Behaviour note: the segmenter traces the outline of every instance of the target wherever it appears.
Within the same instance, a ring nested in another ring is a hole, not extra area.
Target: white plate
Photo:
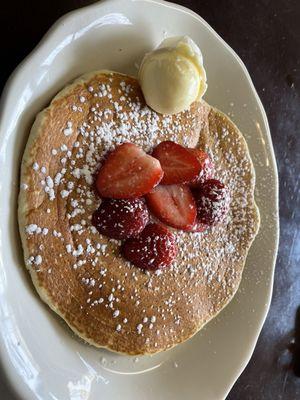
[[[1,103],[0,190],[1,229],[0,290],[0,349],[1,359],[11,385],[22,399],[62,400],[137,399],[176,400],[181,398],[212,400],[224,399],[250,358],[269,307],[278,239],[278,186],[276,165],[266,115],[245,67],[229,46],[198,16],[185,8],[161,1],[143,0],[111,0],[101,2],[71,13],[59,20],[38,46],[13,74],[4,90]],[[77,340],[60,320],[37,297],[24,267],[17,230],[16,209],[19,163],[33,118],[67,82],[86,71],[106,68],[128,73],[136,73],[136,64],[147,50],[158,44],[165,35],[190,35],[202,49],[208,78],[208,89],[205,100],[231,115],[246,137],[257,173],[257,187],[256,196],[262,219],[260,232],[250,252],[240,290],[229,306],[203,330],[189,341],[168,352],[155,356],[136,359],[94,349]]]

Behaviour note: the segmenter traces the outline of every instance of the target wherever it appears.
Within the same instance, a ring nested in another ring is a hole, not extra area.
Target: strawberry
[[[152,212],[158,219],[166,224],[178,229],[186,230],[190,230],[193,226],[195,222],[197,212],[196,208],[196,204],[192,194],[188,186],[186,185],[159,185],[150,192],[146,197],[147,205]]]
[[[199,174],[201,169],[201,165],[196,156],[191,152],[187,149],[180,145],[171,141],[164,141],[159,144],[154,150],[152,155],[159,160],[162,168],[164,172],[164,176],[161,183],[165,185],[177,184],[186,183],[191,181],[196,178]]]
[[[215,179],[211,179],[204,182],[195,193],[198,213],[197,216],[199,221],[204,224],[211,225],[215,225],[222,222],[229,210],[230,198],[229,192],[223,183]]]
[[[114,239],[126,239],[132,236],[138,235],[145,227],[149,219],[149,214],[146,206],[143,200],[139,199],[128,200],[108,199],[104,199],[98,209],[92,214],[92,223],[100,233]]]
[[[178,250],[175,241],[174,235],[165,227],[155,223],[153,223],[146,226],[146,227],[138,237],[126,240],[122,248],[122,253],[127,260],[131,262],[136,266],[142,269],[149,270],[155,270],[164,268],[170,265],[176,256]]]
[[[104,197],[119,199],[126,199],[140,197],[147,193],[160,182],[163,176],[163,172],[158,160],[147,154],[139,147],[131,143],[124,143],[111,152],[108,156],[100,170],[96,182],[96,186],[100,195]]]
[[[206,180],[213,178],[214,172],[214,165],[208,154],[200,149],[196,148],[187,149],[196,156],[198,160],[201,165],[201,169],[199,175],[190,182],[190,186],[193,187],[197,187]]]

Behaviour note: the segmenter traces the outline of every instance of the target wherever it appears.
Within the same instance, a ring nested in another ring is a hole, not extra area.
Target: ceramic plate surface
[[[250,358],[269,307],[278,239],[278,188],[276,165],[266,115],[245,67],[229,46],[198,16],[185,8],[162,1],[148,0],[107,0],[73,12],[59,20],[29,57],[14,72],[2,94],[0,121],[0,214],[0,357],[9,380],[20,399],[65,400],[120,400],[175,400],[190,399],[223,400]],[[201,47],[208,79],[208,89],[205,100],[227,113],[239,127],[246,137],[255,166],[257,177],[256,197],[262,220],[260,232],[250,251],[240,289],[234,299],[225,310],[189,341],[168,352],[150,357],[132,358],[93,348],[81,342],[70,331],[38,298],[23,265],[16,215],[19,165],[30,127],[35,116],[67,82],[85,72],[103,68],[134,74],[143,55],[168,35],[189,35]]]

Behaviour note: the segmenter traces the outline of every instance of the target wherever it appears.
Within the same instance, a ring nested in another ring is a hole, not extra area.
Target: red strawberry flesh
[[[201,165],[201,169],[199,175],[190,182],[190,186],[193,187],[197,187],[206,180],[211,179],[213,178],[214,172],[214,165],[208,154],[200,149],[196,148],[187,149],[196,156],[198,160]]]
[[[162,222],[177,229],[188,230],[192,229],[195,222],[197,213],[196,204],[192,194],[188,186],[186,185],[159,185],[150,192],[146,197],[147,204],[151,212]]]
[[[104,197],[119,199],[127,199],[140,197],[147,193],[159,183],[163,176],[163,172],[158,160],[151,156],[146,154],[141,148],[131,143],[124,143],[109,154],[99,172],[96,183],[97,189],[100,195]]]
[[[209,225],[215,225],[223,221],[225,217],[229,210],[230,200],[230,196],[228,190],[223,183],[215,179],[211,179],[204,182],[195,193],[198,213],[197,216],[199,222]]]
[[[164,141],[159,144],[154,150],[152,155],[160,161],[161,166],[164,172],[164,176],[160,184],[166,185],[186,183],[191,181],[196,178],[199,174],[201,169],[201,165],[196,156],[191,152],[187,149],[180,145],[174,142],[170,141]]]
[[[145,227],[149,219],[149,214],[146,206],[143,200],[139,199],[129,200],[104,199],[98,209],[93,214],[92,219],[92,223],[100,233],[111,238],[122,240],[139,234]]]
[[[165,227],[158,224],[154,223],[146,226],[146,227],[138,237],[128,239],[124,244],[122,248],[122,253],[126,259],[138,267],[145,270],[155,270],[165,268],[169,266],[177,255],[177,248],[174,235]]]

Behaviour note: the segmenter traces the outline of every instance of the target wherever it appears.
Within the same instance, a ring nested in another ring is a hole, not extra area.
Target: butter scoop
[[[175,114],[188,109],[193,102],[201,99],[207,88],[206,79],[206,74],[203,65],[203,60],[201,52],[199,48],[189,36],[167,38],[154,50],[146,54],[141,64],[139,72],[139,80],[147,104],[155,111],[164,114]]]

